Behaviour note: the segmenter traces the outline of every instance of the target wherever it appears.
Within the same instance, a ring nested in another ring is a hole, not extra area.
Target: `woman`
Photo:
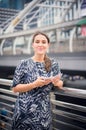
[[[19,92],[19,94],[15,105],[15,109],[13,117],[13,125],[12,130],[52,130],[52,125],[51,110],[50,99],[49,94],[53,86],[55,86],[61,89],[63,84],[63,82],[61,81],[59,76],[55,76],[58,75],[60,73],[60,69],[59,68],[58,63],[53,60],[50,60],[48,56],[46,54],[48,47],[49,49],[50,43],[49,38],[45,34],[41,32],[36,32],[38,33],[34,34],[32,42],[33,42],[32,45],[34,52],[34,56],[25,60],[21,61],[21,62],[17,67],[14,75],[12,88],[13,92]]]

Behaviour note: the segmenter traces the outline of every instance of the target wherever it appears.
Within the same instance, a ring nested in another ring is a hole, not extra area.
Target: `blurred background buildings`
[[[6,8],[18,10],[22,10],[23,9],[25,4],[31,1],[32,0],[0,0],[0,8]]]
[[[85,19],[85,14],[83,15],[84,10],[81,15],[81,10],[83,9],[81,6],[83,2],[83,1],[79,0],[32,0],[15,0],[0,0],[0,34],[0,50],[1,55],[9,54],[13,55],[18,54],[32,54],[31,41],[32,36],[35,31],[40,30],[45,32],[49,35],[51,42],[51,46],[49,52],[50,53],[56,53],[73,52],[77,52],[86,51],[86,39],[85,35],[82,35],[82,22],[79,26],[79,22]],[[84,2],[84,6],[86,3]],[[84,29],[85,31],[85,27],[84,25]]]

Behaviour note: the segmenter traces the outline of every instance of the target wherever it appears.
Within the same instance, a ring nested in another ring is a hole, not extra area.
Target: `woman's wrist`
[[[38,87],[36,82],[35,80],[32,84],[33,88],[34,88]]]
[[[62,88],[63,86],[63,82],[64,81],[60,80],[52,84],[55,86],[59,88]]]

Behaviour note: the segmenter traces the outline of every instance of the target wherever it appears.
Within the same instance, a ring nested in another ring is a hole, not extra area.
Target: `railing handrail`
[[[77,94],[84,95],[86,98],[86,90],[79,89],[66,87],[63,87],[62,91],[65,93],[74,94],[72,95]],[[13,80],[6,79],[0,78],[0,84],[2,85],[11,86],[13,81]],[[1,87],[0,90],[1,91],[2,91]],[[6,89],[5,91],[7,91]]]
[[[11,95],[17,96],[17,93],[14,93],[10,90],[8,90],[0,88],[0,92]]]
[[[53,103],[54,105],[58,105],[63,107],[66,108],[72,109],[75,110],[79,110],[85,112],[86,112],[86,107],[85,106],[77,105],[73,103],[63,102],[65,101],[60,101],[53,99],[50,100],[52,104]]]
[[[11,86],[13,81],[13,80],[6,79],[0,78],[0,84],[2,85]]]
[[[75,120],[75,122],[80,122],[84,124],[85,124],[86,120],[86,117],[81,113],[86,113],[86,106],[84,105],[79,104],[74,102],[71,102],[70,100],[67,102],[63,100],[56,100],[59,95],[61,98],[61,95],[65,96],[65,95],[73,98],[73,97],[77,99],[77,97],[81,99],[82,101],[85,97],[86,100],[86,90],[79,89],[73,88],[71,88],[63,87],[63,90],[53,91],[51,91],[50,96],[50,100],[52,105],[53,121],[53,122],[58,124],[59,122],[62,125],[76,129],[86,130],[84,128],[80,128],[83,126],[72,124],[74,123],[69,122],[65,120],[64,122],[64,118],[65,119],[70,120]],[[1,121],[1,125],[0,128],[2,128],[2,124],[5,123],[6,127],[10,127],[11,129],[11,125],[10,122],[12,121],[11,118],[13,114],[14,106],[16,99],[18,93],[13,93],[11,89],[10,88],[11,84],[12,85],[13,80],[6,79],[0,78],[0,85],[4,85],[8,87],[7,88],[5,87],[6,88],[1,87],[0,90],[0,111],[4,108],[2,107],[6,108],[6,109],[8,113],[9,114],[5,116],[0,114],[0,116],[5,118],[9,121],[7,122],[5,122],[2,117]],[[57,126],[53,126],[53,129],[59,130]],[[63,120],[58,119],[55,117],[60,116]]]

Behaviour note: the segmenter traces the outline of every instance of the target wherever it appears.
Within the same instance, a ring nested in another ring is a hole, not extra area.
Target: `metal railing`
[[[65,130],[69,129],[74,130],[85,130],[86,126],[86,90],[71,88],[64,87],[64,89],[62,90],[56,90],[51,92],[50,95],[51,98],[50,99],[52,106],[53,126],[53,130]],[[12,118],[14,106],[14,104],[16,100],[17,94],[13,93],[10,89],[11,83],[12,85],[12,80],[4,79],[0,79],[0,129],[3,130],[12,130],[11,127],[12,122]]]

